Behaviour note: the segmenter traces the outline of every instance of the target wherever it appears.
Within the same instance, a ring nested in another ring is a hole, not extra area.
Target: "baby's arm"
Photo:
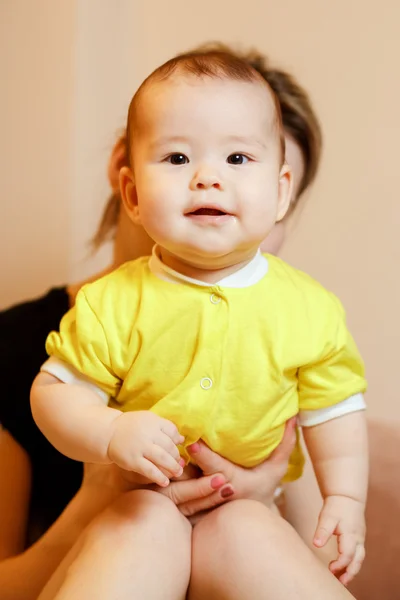
[[[336,535],[338,540],[339,558],[331,564],[331,570],[337,574],[343,573],[340,578],[343,583],[347,584],[358,571],[364,558],[365,521],[364,517],[368,480],[368,449],[365,411],[360,410],[328,421],[312,427],[304,427],[303,432],[324,501],[313,543],[319,547],[323,547],[332,534]]]
[[[132,412],[125,413],[107,406],[102,398],[93,390],[78,384],[65,384],[52,375],[42,372],[36,378],[31,389],[31,403],[33,416],[38,426],[47,438],[59,451],[75,460],[105,464],[113,462],[124,469],[134,471],[163,486],[168,485],[170,477],[179,476],[182,472],[177,445],[183,441],[174,424],[148,411]]]

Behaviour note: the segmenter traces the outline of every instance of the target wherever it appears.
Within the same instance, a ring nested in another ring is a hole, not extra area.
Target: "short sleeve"
[[[46,350],[49,356],[54,357],[66,363],[87,378],[95,385],[112,397],[116,397],[120,387],[121,381],[114,372],[105,330],[98,316],[93,309],[83,289],[79,291],[75,305],[61,320],[59,332],[52,331],[46,339]]]
[[[365,392],[366,386],[364,363],[353,339],[346,326],[344,310],[336,297],[330,295],[331,301],[327,303],[327,310],[325,316],[324,323],[319,323],[319,330],[316,336],[319,340],[320,351],[313,362],[300,368],[298,374],[299,409],[305,411],[316,410],[336,404],[356,394]]]

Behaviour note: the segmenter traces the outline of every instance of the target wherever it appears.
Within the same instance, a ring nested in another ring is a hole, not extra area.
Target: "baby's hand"
[[[325,500],[319,519],[313,542],[316,547],[323,547],[333,534],[337,536],[338,552],[338,558],[330,563],[330,571],[346,586],[359,571],[365,556],[364,542],[365,538],[365,505],[357,500],[344,496],[336,496],[328,496]]]
[[[176,426],[171,422],[149,411],[124,412],[114,421],[114,430],[108,448],[108,456],[111,461],[123,469],[136,472],[162,487],[168,486],[170,478],[180,476],[183,471],[179,452],[177,445],[183,443],[184,439],[179,433]]]

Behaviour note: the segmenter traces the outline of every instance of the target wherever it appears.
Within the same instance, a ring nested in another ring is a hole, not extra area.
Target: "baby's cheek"
[[[282,246],[285,239],[286,228],[284,222],[276,223],[266,239],[262,243],[260,247],[263,252],[269,253],[274,255],[278,254]]]

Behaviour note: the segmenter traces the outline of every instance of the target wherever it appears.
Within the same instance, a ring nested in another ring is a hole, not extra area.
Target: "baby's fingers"
[[[355,557],[356,549],[356,540],[354,536],[350,534],[342,534],[338,536],[338,547],[339,555],[337,560],[331,562],[330,567],[331,572],[337,575],[339,573],[343,571],[348,568],[352,561]]]
[[[161,447],[156,444],[152,444],[147,448],[143,454],[144,458],[150,461],[159,468],[161,469],[172,477],[179,477],[183,472],[183,468],[175,458],[165,450]]]
[[[150,461],[143,457],[138,461],[137,469],[136,467],[135,471],[145,477],[152,482],[153,482],[161,487],[167,487],[169,484],[169,480],[167,476],[163,474],[161,470],[154,464]]]
[[[162,448],[169,454],[179,463],[180,458],[180,454],[178,448],[175,443],[171,440],[172,439],[161,431],[158,437],[152,441]]]
[[[338,523],[338,519],[328,514],[324,514],[324,510],[320,515],[316,531],[314,536],[313,543],[316,547],[320,548],[324,546],[334,533]]]
[[[174,443],[176,445],[183,444],[185,438],[179,432],[175,424],[170,421],[166,419],[164,419],[161,427],[161,431],[167,435]]]
[[[359,544],[356,548],[354,556],[347,568],[345,572],[339,577],[339,581],[344,585],[347,586],[353,578],[357,575],[360,570],[365,557],[365,549],[363,545]]]

